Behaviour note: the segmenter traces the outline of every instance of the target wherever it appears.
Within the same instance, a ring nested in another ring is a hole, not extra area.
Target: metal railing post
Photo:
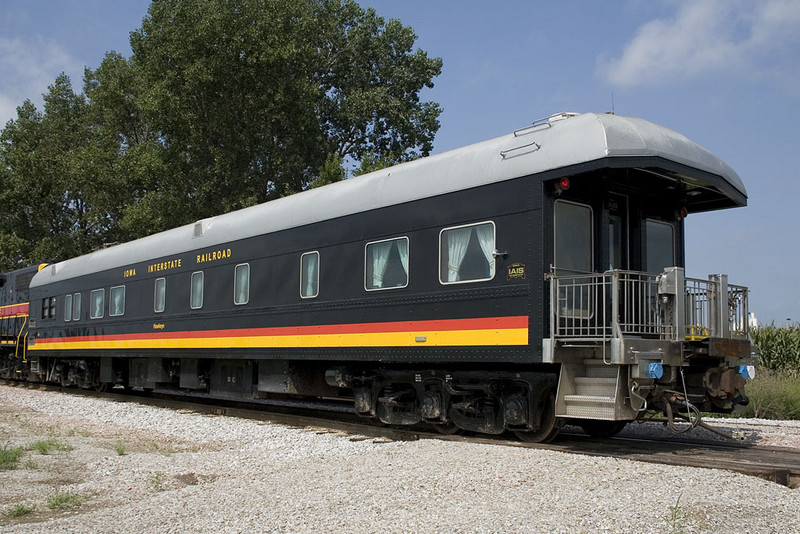
[[[611,315],[611,333],[612,337],[621,337],[617,335],[621,330],[619,323],[619,319],[620,315],[619,310],[619,291],[620,277],[618,269],[617,270],[612,271],[612,292]]]
[[[709,279],[712,283],[713,290],[711,295],[712,335],[722,338],[731,338],[729,317],[728,288],[728,279],[726,274],[718,274],[716,275],[709,275]]]
[[[660,277],[658,287],[658,296],[664,300],[661,304],[664,308],[663,320],[670,323],[667,325],[662,325],[662,336],[669,333],[668,327],[672,327],[673,331],[672,335],[672,339],[679,340],[683,339],[686,334],[685,314],[686,310],[686,290],[684,273],[684,269],[680,267],[668,267]]]
[[[550,278],[550,338],[554,340],[558,324],[557,310],[558,304],[557,305],[558,296],[557,279],[553,274]]]
[[[674,339],[683,340],[686,335],[686,299],[684,298],[685,290],[685,277],[684,268],[679,267],[675,267],[675,281],[676,285],[675,308],[673,319],[674,323]]]

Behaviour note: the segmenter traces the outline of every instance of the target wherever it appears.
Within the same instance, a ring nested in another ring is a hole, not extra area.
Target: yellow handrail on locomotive
[[[687,325],[687,335],[685,336],[686,340],[695,341],[704,339],[709,337],[709,332],[708,328],[702,325]]]
[[[28,315],[25,315],[24,318],[23,323],[17,336],[15,351],[15,358],[19,360],[20,339],[25,329],[26,322],[27,324]],[[22,340],[26,343],[22,350],[22,357],[23,363],[27,363],[26,356],[27,332]]]

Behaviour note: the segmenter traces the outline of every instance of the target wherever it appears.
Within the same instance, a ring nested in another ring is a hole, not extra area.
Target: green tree
[[[131,34],[131,59],[110,51],[97,69],[84,72],[84,94],[74,94],[68,77],[61,75],[47,93],[42,113],[28,101],[18,108],[18,118],[7,125],[0,137],[0,202],[15,209],[0,214],[0,253],[7,266],[75,256],[109,241],[123,241],[346,178],[348,172],[363,172],[429,154],[438,127],[439,105],[420,100],[420,94],[441,71],[441,61],[413,48],[417,36],[397,20],[384,21],[373,9],[363,10],[354,0],[154,0],[140,28]]]
[[[419,93],[441,70],[441,59],[429,59],[424,51],[411,51],[417,36],[397,20],[386,22],[371,9],[365,10],[350,0],[239,0],[233,1],[199,0],[190,4],[177,0],[155,0],[140,30],[132,34],[133,59],[143,80],[142,104],[148,120],[163,136],[171,171],[180,173],[188,210],[196,219],[303,190],[320,182],[320,174],[330,167],[331,157],[358,163],[366,154],[394,155],[396,162],[429,154],[438,125],[439,105],[420,101]]]
[[[0,201],[13,209],[2,211],[2,231],[3,261],[5,267],[15,267],[22,263],[69,256],[88,251],[94,243],[97,221],[92,219],[90,195],[84,194],[86,182],[93,182],[85,100],[73,92],[69,78],[62,73],[44,96],[44,113],[40,113],[28,100],[17,109],[17,119],[8,123],[0,136],[0,163],[2,183]]]

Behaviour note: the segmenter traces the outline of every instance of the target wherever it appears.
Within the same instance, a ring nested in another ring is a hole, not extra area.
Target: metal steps
[[[566,365],[562,366],[557,403],[557,415],[575,418],[606,420],[615,420],[620,419],[624,406],[624,387],[620,388],[620,377],[624,366],[614,365],[607,365],[601,360],[585,360],[580,364]]]

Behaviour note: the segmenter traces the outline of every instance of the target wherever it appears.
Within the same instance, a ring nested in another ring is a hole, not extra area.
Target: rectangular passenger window
[[[482,281],[492,279],[495,274],[495,259],[493,253],[495,249],[495,226],[493,222],[485,222],[476,224],[443,229],[440,234],[440,283],[447,284]]]
[[[94,319],[98,318],[102,318],[104,315],[104,304],[105,290],[103,289],[92,290],[90,296],[91,305],[90,314],[90,318]]]
[[[314,298],[318,296],[319,288],[319,253],[315,251],[302,254],[301,259],[300,288],[300,293],[302,298]]]
[[[110,301],[109,316],[120,316],[124,315],[125,309],[125,286],[115,286],[110,289]]]
[[[249,300],[249,291],[250,269],[249,264],[240,264],[235,267],[234,279],[234,303],[237,305],[247,304]]]
[[[109,316],[120,316],[124,315],[125,309],[125,286],[115,286],[110,289],[110,301]]]
[[[661,273],[667,267],[671,267],[675,265],[675,248],[674,229],[672,224],[665,222],[652,219],[646,219],[646,224],[645,228],[646,236],[646,271],[653,273]]]
[[[66,295],[65,298],[64,321],[68,322],[72,320],[72,295]]]
[[[155,280],[154,287],[154,312],[159,313],[164,312],[165,308],[165,304],[166,282],[165,278],[159,278]]]
[[[203,307],[204,272],[194,272],[191,276],[191,284],[190,307],[193,309],[199,309]]]
[[[80,320],[81,316],[81,293],[75,293],[73,296],[72,317],[72,321],[76,321]]]
[[[407,237],[392,239],[368,243],[365,250],[365,289],[369,291],[377,290],[402,288],[408,286],[409,274],[409,241]]]

